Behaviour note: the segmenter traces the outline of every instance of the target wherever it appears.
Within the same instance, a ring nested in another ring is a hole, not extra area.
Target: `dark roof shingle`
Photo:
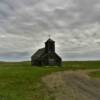
[[[38,59],[44,54],[45,50],[45,48],[42,48],[40,49],[33,55],[32,56],[33,59]]]

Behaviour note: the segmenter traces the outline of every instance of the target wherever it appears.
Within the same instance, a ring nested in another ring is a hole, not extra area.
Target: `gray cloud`
[[[56,50],[63,58],[64,59],[70,60],[91,59],[100,59],[99,55],[100,47],[100,32],[99,34],[100,26],[100,13],[99,15],[100,9],[100,1],[98,0],[47,0],[0,0],[0,59],[3,60],[25,60],[30,59],[30,56],[38,49],[44,46],[44,42],[48,39],[48,34],[51,34],[53,39],[56,41]]]

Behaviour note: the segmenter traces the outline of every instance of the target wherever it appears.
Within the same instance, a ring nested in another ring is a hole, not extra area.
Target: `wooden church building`
[[[38,66],[61,66],[62,62],[62,58],[61,60],[60,55],[59,57],[55,51],[55,41],[53,41],[53,40],[49,38],[45,43],[45,47],[40,49],[34,54],[32,55],[31,59],[31,63],[34,67],[35,65]]]

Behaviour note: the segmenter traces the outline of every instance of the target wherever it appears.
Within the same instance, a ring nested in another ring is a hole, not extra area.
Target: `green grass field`
[[[32,67],[30,63],[30,62],[11,63],[7,63],[3,62],[0,63],[0,100],[53,100],[53,98],[48,96],[49,94],[45,91],[51,92],[47,90],[47,89],[44,85],[41,80],[41,77],[54,72],[67,70],[71,70],[86,69],[100,69],[100,61],[96,61],[92,62],[88,61],[89,62],[85,61],[87,62],[63,62],[63,63],[62,67],[34,67],[36,66]],[[95,73],[92,75],[100,76],[100,72],[97,72],[97,74]]]

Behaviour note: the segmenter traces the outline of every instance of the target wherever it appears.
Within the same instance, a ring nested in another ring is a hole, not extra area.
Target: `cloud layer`
[[[44,42],[48,39],[48,35],[51,34],[53,39],[56,41],[56,51],[61,55],[64,60],[87,60],[100,59],[100,7],[100,1],[98,0],[0,0],[0,60],[12,61],[17,60],[29,60],[31,55],[38,49],[44,46]]]

